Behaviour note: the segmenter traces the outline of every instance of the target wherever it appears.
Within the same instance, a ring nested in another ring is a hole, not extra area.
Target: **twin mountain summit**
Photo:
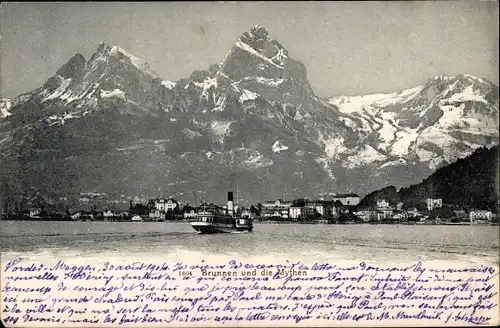
[[[263,26],[255,26],[241,35],[221,63],[212,65],[205,70],[196,70],[188,77],[175,82],[164,79],[151,70],[148,64],[119,47],[101,43],[89,60],[77,53],[39,88],[11,99],[2,99],[0,105],[0,146],[2,198],[37,190],[54,197],[94,190],[114,195],[172,196],[192,203],[193,191],[209,201],[224,202],[227,191],[239,188],[239,198],[255,204],[266,199],[316,197],[330,193],[353,192],[362,195],[389,185],[399,187],[417,183],[441,167],[469,155],[478,148],[498,145],[498,123],[499,91],[496,85],[484,79],[467,75],[433,77],[413,88],[388,94],[323,98],[316,96],[307,78],[306,68],[300,61],[293,59],[284,46],[270,36]]]

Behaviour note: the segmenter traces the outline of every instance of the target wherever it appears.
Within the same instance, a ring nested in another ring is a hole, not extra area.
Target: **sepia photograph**
[[[0,192],[1,323],[7,327],[142,326],[151,327],[428,326],[500,325],[499,144],[499,5],[497,1],[449,1],[233,2],[3,2],[0,6]]]

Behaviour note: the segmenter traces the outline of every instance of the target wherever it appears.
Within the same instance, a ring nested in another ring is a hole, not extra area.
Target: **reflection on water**
[[[80,222],[0,221],[0,251],[5,252],[50,252],[54,253],[69,252],[84,254],[112,253],[117,254],[145,253],[165,255],[185,251],[197,252],[204,254],[223,254],[243,257],[262,254],[299,255],[322,259],[363,260],[367,259],[380,261],[391,260],[451,260],[498,261],[499,243],[499,231],[497,227],[481,226],[426,226],[398,225],[377,226],[367,225],[333,225],[255,224],[255,232],[239,234],[199,235],[186,223],[158,222],[125,223],[111,222]]]

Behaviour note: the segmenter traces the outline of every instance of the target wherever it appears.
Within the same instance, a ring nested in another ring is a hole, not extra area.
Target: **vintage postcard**
[[[1,323],[7,327],[283,327],[466,326],[499,324],[499,192],[498,188],[499,100],[499,6],[497,1],[345,2],[148,2],[2,3],[0,7],[0,253]]]

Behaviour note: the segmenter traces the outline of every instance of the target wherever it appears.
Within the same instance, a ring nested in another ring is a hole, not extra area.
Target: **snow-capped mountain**
[[[373,160],[384,162],[382,166],[406,164],[410,161],[423,163],[432,170],[466,156],[479,146],[491,146],[498,143],[498,87],[488,81],[468,75],[458,76],[437,76],[416,87],[391,94],[378,94],[353,97],[334,97],[328,101],[339,108],[345,115],[342,119],[360,134],[371,151]]]
[[[395,94],[321,99],[315,95],[308,81],[305,65],[290,57],[288,51],[260,25],[242,34],[221,63],[212,65],[208,69],[195,71],[187,78],[173,82],[158,76],[147,63],[119,47],[101,43],[89,61],[77,53],[37,90],[0,102],[0,146],[2,195],[20,193],[32,187],[58,194],[86,190],[154,196],[164,195],[190,199],[192,191],[204,192],[208,200],[224,200],[226,190],[234,189],[239,180],[241,198],[253,202],[276,197],[292,198],[327,191],[367,193],[388,184],[403,185],[416,182],[442,164],[469,153],[475,148],[497,142],[498,88],[489,82],[468,76],[444,77],[429,80],[421,86]]]

